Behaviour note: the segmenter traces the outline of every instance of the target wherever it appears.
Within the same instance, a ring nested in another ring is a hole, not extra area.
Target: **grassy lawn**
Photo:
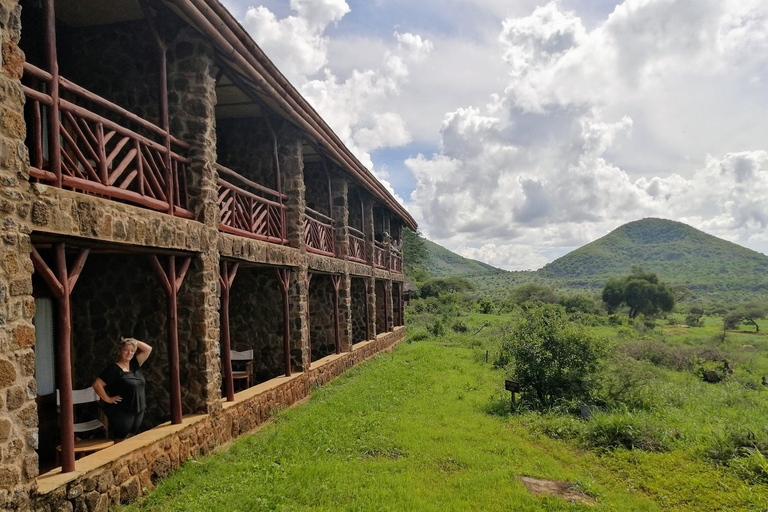
[[[662,453],[622,450],[601,453],[580,448],[575,442],[552,439],[531,428],[531,414],[511,415],[505,410],[509,394],[503,392],[504,373],[485,363],[486,350],[492,350],[497,333],[492,325],[473,337],[480,325],[500,322],[499,317],[474,314],[466,319],[469,334],[452,334],[399,345],[393,353],[384,354],[352,370],[325,388],[316,390],[308,404],[278,413],[273,424],[232,444],[228,450],[204,459],[188,461],[134,510],[193,510],[220,511],[293,510],[360,510],[427,511],[502,510],[526,511],[593,510],[595,506],[570,503],[555,497],[534,497],[514,477],[527,476],[569,481],[595,499],[600,509],[633,511],[672,510],[768,510],[768,488],[746,484],[732,473],[697,459],[689,450],[675,449]]]

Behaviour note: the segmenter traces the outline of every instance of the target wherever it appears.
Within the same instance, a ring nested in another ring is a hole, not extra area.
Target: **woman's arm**
[[[135,357],[139,365],[142,365],[147,359],[152,351],[152,347],[146,343],[142,342],[143,341],[138,341],[137,346],[137,352],[134,357]]]
[[[111,397],[106,393],[105,388],[106,383],[100,378],[98,378],[93,382],[93,387],[97,394],[101,399],[103,401],[108,404],[114,404],[119,402],[123,399],[119,396]]]

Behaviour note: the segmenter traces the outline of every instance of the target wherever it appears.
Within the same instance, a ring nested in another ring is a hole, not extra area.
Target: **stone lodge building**
[[[404,339],[402,254],[397,243],[378,242],[388,234],[397,242],[404,227],[416,228],[413,218],[360,163],[217,0],[0,0],[1,57],[0,88],[0,417],[0,510],[100,511],[136,498],[188,457],[203,454],[266,421],[275,408],[294,403],[341,372]],[[139,338],[155,348],[145,367],[148,405],[141,434],[112,446],[103,433],[76,434],[74,425],[99,415],[99,406],[76,399],[115,357],[114,346],[121,336]]]

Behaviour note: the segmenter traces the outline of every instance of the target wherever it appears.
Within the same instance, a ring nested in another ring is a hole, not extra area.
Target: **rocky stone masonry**
[[[388,313],[391,314],[391,309],[385,309],[385,302],[386,286],[384,280],[377,279],[375,282],[375,295],[376,299],[375,306],[375,318],[376,332],[379,333],[388,331],[387,327],[388,323]]]
[[[166,476],[189,458],[211,454],[215,448],[255,429],[268,420],[280,408],[294,404],[307,396],[317,387],[328,383],[348,369],[384,351],[388,351],[405,338],[405,329],[398,329],[350,352],[339,355],[310,370],[258,394],[248,391],[238,394],[236,402],[213,414],[190,419],[188,425],[160,439],[86,472],[75,476],[51,490],[46,482],[46,493],[33,495],[31,509],[36,512],[74,511],[100,512],[134,500],[154,488],[158,480]],[[131,443],[140,443],[146,434],[141,434]]]
[[[285,370],[283,352],[283,300],[274,269],[261,267],[244,267],[240,266],[230,294],[230,341],[233,350],[239,351],[254,350],[255,361],[254,366],[255,381],[259,383],[284,374]]]
[[[334,324],[335,325],[333,302],[334,289],[332,285],[330,276],[322,274],[313,274],[310,284],[309,293],[310,332],[312,362],[321,359],[335,352]]]
[[[352,330],[352,343],[355,344],[365,340],[367,334],[366,330],[365,301],[366,290],[365,289],[365,280],[358,278],[351,278],[351,308]]]

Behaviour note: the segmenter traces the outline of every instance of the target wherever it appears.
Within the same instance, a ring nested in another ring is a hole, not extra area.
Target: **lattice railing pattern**
[[[334,220],[327,216],[308,207],[305,208],[304,227],[305,242],[307,250],[311,252],[328,256],[335,256],[335,233]]]
[[[390,269],[392,272],[401,273],[403,272],[403,260],[402,253],[396,249],[392,248],[390,250]]]
[[[53,143],[47,132],[50,128],[48,117],[54,99],[44,91],[50,90],[52,79],[50,74],[25,62],[25,84],[23,88],[27,100],[26,115],[30,153],[30,175],[40,181],[79,191],[126,201],[149,208],[191,218],[186,180],[189,160],[172,151],[168,159],[167,138],[177,147],[188,148],[186,144],[169,136],[161,128],[82,88],[63,78],[59,78],[59,89],[74,100],[58,99],[59,118],[57,123],[60,169],[51,168],[50,150]],[[101,116],[74,102],[91,105],[106,112],[118,122]],[[148,135],[143,135],[129,128],[132,124]]]
[[[385,245],[380,242],[376,241],[374,247],[374,267],[382,269],[388,269],[388,249]]]
[[[243,177],[228,168],[218,165],[219,178],[218,183],[218,201],[221,217],[219,229],[225,232],[281,244],[287,244],[285,216],[286,206],[281,202],[287,197],[276,191],[266,188]]]
[[[349,260],[362,263],[367,263],[365,237],[363,232],[349,226],[349,234],[348,238],[349,242]]]

